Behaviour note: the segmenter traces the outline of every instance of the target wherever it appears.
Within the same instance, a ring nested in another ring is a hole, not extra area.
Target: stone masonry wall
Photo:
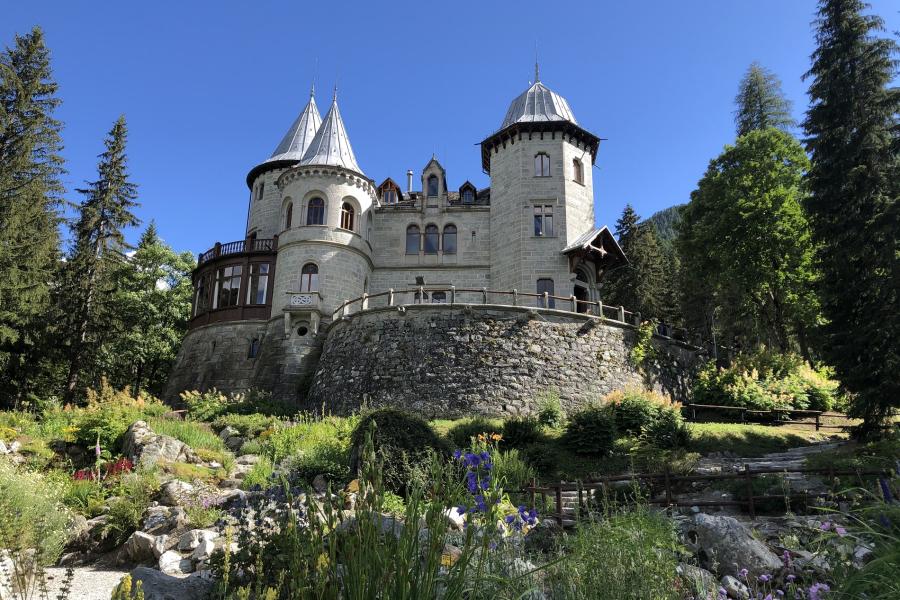
[[[358,410],[361,406],[400,406],[430,418],[531,413],[542,393],[557,391],[567,412],[629,385],[648,385],[683,401],[698,355],[694,349],[665,338],[653,338],[660,360],[639,370],[629,359],[636,337],[635,327],[601,321],[597,318],[522,307],[421,305],[368,311],[334,323],[329,330],[306,404],[311,408],[324,406],[338,415]]]

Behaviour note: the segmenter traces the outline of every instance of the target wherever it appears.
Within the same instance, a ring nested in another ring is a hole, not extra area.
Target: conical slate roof
[[[316,165],[339,166],[362,174],[352,149],[338,106],[335,94],[332,104],[322,123],[300,162],[301,165]]]
[[[536,71],[536,80],[527,90],[513,100],[507,112],[500,129],[504,129],[513,124],[519,122],[566,121],[577,124],[574,114],[565,99],[548,88],[541,83]]]
[[[313,88],[310,93],[309,102],[291,126],[275,150],[266,162],[285,160],[300,161],[307,150],[322,122],[315,100]]]

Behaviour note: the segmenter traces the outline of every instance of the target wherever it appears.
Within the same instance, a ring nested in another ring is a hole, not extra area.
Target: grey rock
[[[136,563],[157,559],[157,557],[154,553],[153,547],[157,537],[140,531],[135,531],[126,541],[123,547],[124,552],[128,559]]]
[[[176,479],[174,479],[167,482],[161,487],[159,495],[161,504],[169,506],[176,506],[184,504],[194,493],[195,489],[192,484]]]
[[[177,546],[180,551],[191,551],[198,547],[203,541],[213,541],[218,537],[218,533],[211,530],[197,529],[185,532],[180,538]]]
[[[753,538],[749,530],[735,518],[724,516],[714,516],[701,513],[693,516],[690,521],[683,525],[685,536],[685,544],[695,552],[702,567],[715,568],[719,576],[729,575],[737,576],[745,567],[753,578],[763,574],[776,572],[782,565],[781,560],[763,543]]]
[[[240,432],[235,428],[231,426],[227,426],[219,432],[219,438],[223,441],[227,440],[229,437],[238,436],[240,435]]]
[[[190,559],[185,559],[178,551],[170,550],[163,553],[158,560],[159,570],[168,575],[183,575],[191,573],[194,569]]]
[[[10,451],[7,446],[3,441],[4,440],[0,440],[0,454],[5,455],[10,453]]]
[[[148,508],[143,517],[143,524],[142,529],[146,532],[158,535],[182,528],[187,524],[188,518],[185,510],[179,506],[157,506]]]
[[[170,548],[171,544],[169,535],[163,534],[154,537],[154,541],[152,546],[152,550],[155,558],[157,559]]]
[[[197,463],[201,462],[190,447],[178,440],[169,436],[156,434],[145,421],[136,421],[127,430],[123,439],[123,453],[137,464],[151,466],[161,461],[168,462],[180,462]]]
[[[204,600],[210,597],[214,585],[213,581],[198,574],[194,574],[187,577],[175,577],[147,567],[139,567],[130,572],[133,582],[141,581],[145,600]]]
[[[328,482],[324,475],[320,474],[315,476],[312,482],[312,486],[315,491],[319,493],[325,493],[328,488]]]
[[[685,580],[691,592],[696,596],[703,598],[716,598],[719,585],[714,574],[703,568],[685,563],[680,563],[676,568],[676,572]]]
[[[259,455],[249,454],[248,454],[237,457],[235,461],[237,465],[253,465],[257,464],[260,460]]]
[[[527,532],[524,539],[524,545],[525,549],[531,552],[550,553],[558,549],[561,539],[564,534],[563,528],[555,521],[551,519],[546,519],[540,521],[536,526]]]
[[[465,513],[460,513],[456,507],[445,509],[444,514],[451,529],[462,531],[466,522]]]
[[[16,453],[20,450],[22,445],[21,444],[18,440],[14,440],[9,444],[8,448],[10,453]]]
[[[197,546],[196,546],[191,554],[190,559],[196,562],[208,560],[215,548],[215,542],[211,539],[205,538],[200,540]]]
[[[735,577],[727,575],[722,578],[720,583],[722,588],[725,589],[729,597],[738,600],[749,600],[750,596],[750,590],[745,584]]]

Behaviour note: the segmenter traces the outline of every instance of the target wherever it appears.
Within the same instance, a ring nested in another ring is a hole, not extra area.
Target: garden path
[[[74,567],[74,575],[68,598],[74,600],[109,600],[113,590],[118,584],[123,576],[130,572],[120,567],[104,565],[100,563],[92,565]],[[48,598],[56,598],[65,579],[66,567],[52,567],[46,569],[49,589]]]

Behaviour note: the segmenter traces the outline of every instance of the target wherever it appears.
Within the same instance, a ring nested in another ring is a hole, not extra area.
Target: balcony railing
[[[269,253],[274,252],[277,248],[277,237],[267,239],[249,238],[242,240],[234,241],[222,244],[217,242],[215,246],[198,256],[198,265],[201,265],[212,260],[223,256],[248,253]]]

